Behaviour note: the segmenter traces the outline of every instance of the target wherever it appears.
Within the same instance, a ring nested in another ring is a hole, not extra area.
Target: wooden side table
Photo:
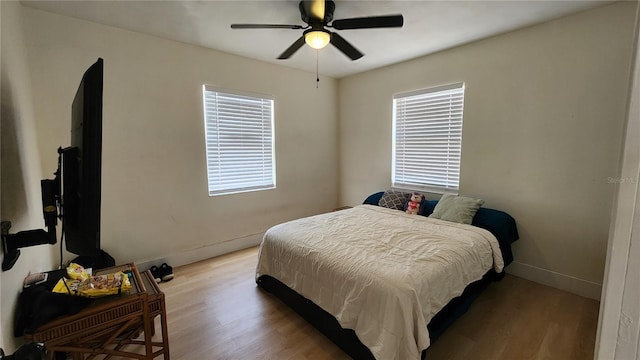
[[[140,274],[134,263],[98,270],[97,275],[123,271],[131,273],[132,289],[127,293],[108,296],[98,299],[88,307],[73,315],[60,317],[40,327],[32,334],[25,335],[25,341],[43,343],[48,352],[48,359],[53,360],[55,352],[69,352],[74,360],[93,359],[102,354],[105,359],[115,356],[133,359],[151,360],[161,355],[166,359],[170,359],[164,294],[160,290],[149,271]],[[154,318],[160,315],[161,333],[161,341],[153,341],[152,337],[155,333]],[[142,346],[143,352],[134,352],[132,348],[139,350]]]

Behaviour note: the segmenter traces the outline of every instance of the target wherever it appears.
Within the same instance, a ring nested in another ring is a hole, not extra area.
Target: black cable
[[[65,235],[64,228],[64,222],[63,222],[61,234],[60,243],[60,252],[59,250],[60,256],[60,260],[59,269],[63,269],[63,251],[64,233]]]
[[[60,248],[60,258],[59,269],[63,269],[63,245],[65,237],[64,207],[62,189],[62,184],[63,180],[62,175],[63,168],[62,166],[64,149],[60,146],[57,151],[58,153],[58,167],[56,173],[56,177],[58,181],[57,187],[58,185],[57,194],[58,196],[57,201],[57,205],[59,210],[59,214],[58,218],[60,219],[62,223],[61,227]]]

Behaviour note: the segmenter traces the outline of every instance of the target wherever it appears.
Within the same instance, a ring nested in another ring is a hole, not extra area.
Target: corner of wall
[[[640,192],[638,184],[640,176],[640,108],[640,19],[640,3],[636,3],[634,50],[630,75],[626,130],[624,144],[624,150],[620,159],[620,179],[632,180],[619,183],[617,194],[612,211],[606,262],[596,338],[595,359],[637,358],[640,338],[638,332],[640,325],[637,317],[631,318],[625,315],[640,312],[636,296],[639,288],[637,282],[638,263],[632,259],[637,257],[639,236],[633,229],[637,229],[640,213],[638,208]]]

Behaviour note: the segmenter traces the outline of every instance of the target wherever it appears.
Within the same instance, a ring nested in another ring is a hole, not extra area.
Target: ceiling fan
[[[302,21],[306,22],[306,26],[298,25],[274,24],[232,24],[231,29],[281,29],[304,30],[303,35],[281,54],[277,59],[288,59],[306,43],[314,49],[320,49],[330,43],[352,60],[360,59],[364,55],[336,32],[329,31],[327,28],[342,30],[397,27],[403,27],[403,15],[395,15],[362,17],[332,20],[335,7],[334,0],[302,0],[299,4],[299,9]]]

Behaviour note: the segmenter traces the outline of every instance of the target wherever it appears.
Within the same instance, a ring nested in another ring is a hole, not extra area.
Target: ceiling
[[[354,62],[330,45],[318,52],[318,67],[321,75],[338,78],[418,57],[488,37],[606,4],[613,1],[555,0],[551,1],[529,0],[503,1],[417,1],[386,0],[374,1],[336,0],[334,19],[368,16],[399,14],[404,16],[404,28],[346,30],[336,31],[366,55]],[[316,72],[316,51],[305,45],[288,60],[276,60],[278,56],[302,35],[302,30],[276,29],[230,29],[230,23],[306,24],[301,21],[297,0],[217,1],[23,1],[23,5],[51,12],[213,49],[254,59],[287,66],[311,72]]]

